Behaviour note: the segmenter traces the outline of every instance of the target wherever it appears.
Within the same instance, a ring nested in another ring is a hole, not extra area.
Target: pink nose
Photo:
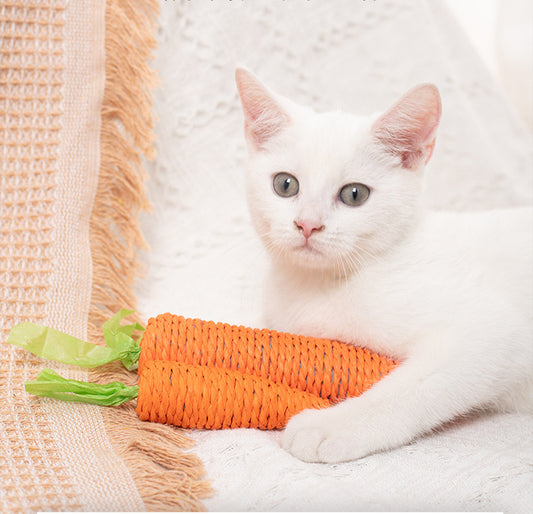
[[[320,224],[313,220],[299,220],[294,220],[295,227],[302,233],[304,237],[308,240],[311,235],[315,232],[319,232],[325,229],[325,226]]]

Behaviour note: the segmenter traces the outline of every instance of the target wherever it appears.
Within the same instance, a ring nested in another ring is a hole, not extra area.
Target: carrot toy
[[[65,379],[51,370],[43,370],[35,381],[26,382],[26,390],[32,394],[71,401],[81,401],[103,405],[118,405],[137,397],[136,411],[141,420],[165,423],[188,428],[232,428],[243,427],[267,429],[282,428],[291,416],[307,408],[322,408],[351,396],[358,396],[395,367],[398,363],[364,349],[334,341],[193,319],[165,313],[149,320],[145,330],[139,324],[121,325],[121,320],[132,312],[123,310],[103,325],[106,346],[93,345],[47,327],[29,323],[21,323],[12,329],[7,341],[42,357],[65,363],[91,368],[120,359],[129,370],[138,367],[139,381],[137,386],[127,386],[118,382],[103,385]],[[133,332],[144,331],[140,342],[134,339]]]

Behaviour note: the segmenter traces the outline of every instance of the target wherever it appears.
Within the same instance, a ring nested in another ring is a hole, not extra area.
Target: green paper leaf
[[[8,337],[7,342],[24,349],[40,357],[66,364],[75,365],[86,368],[93,368],[126,357],[126,353],[123,348],[110,348],[89,343],[64,333],[48,327],[28,322],[24,322],[14,326]]]
[[[146,329],[138,323],[125,325],[121,325],[122,319],[132,314],[134,311],[122,308],[119,312],[103,324],[102,328],[107,347],[122,351],[126,353],[122,360],[123,365],[129,370],[137,369],[138,365],[138,361],[140,353],[140,349],[139,342],[132,337],[133,331],[138,331],[142,332]]]
[[[46,326],[28,322],[20,323],[11,329],[7,342],[24,349],[40,357],[71,365],[75,365],[86,368],[94,368],[120,359],[128,371],[137,368],[140,351],[140,345],[132,336],[134,330],[143,331],[144,329],[140,324],[120,325],[121,320],[133,312],[123,309],[104,324],[103,329],[106,346],[101,346],[90,343]]]
[[[116,406],[131,400],[138,395],[138,386],[127,386],[120,382],[114,382],[106,384],[95,384],[76,380],[66,379],[54,371],[49,369],[44,369],[40,373],[35,381],[29,381],[25,383],[25,388],[27,392],[39,396],[52,398],[65,401],[74,401],[106,406]]]
[[[116,337],[119,334],[123,334],[133,339],[132,335],[134,331],[139,331],[143,332],[145,330],[143,326],[138,323],[135,323],[127,325],[121,325],[121,320],[135,312],[134,310],[122,309],[119,312],[103,324],[102,328],[107,347],[115,347]]]

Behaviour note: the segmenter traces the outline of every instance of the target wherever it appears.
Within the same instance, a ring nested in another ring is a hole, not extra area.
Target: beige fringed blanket
[[[136,301],[132,288],[139,269],[135,250],[145,245],[137,223],[138,210],[146,207],[141,157],[153,155],[151,92],[155,79],[147,64],[153,49],[157,0],[118,1],[114,0],[0,0],[0,341],[5,341],[10,328],[20,321],[41,322],[84,339],[98,340],[102,321],[121,307],[135,307]],[[45,363],[23,351],[2,343],[0,347],[0,511],[32,512],[39,510],[199,510],[210,488],[201,479],[203,472],[199,459],[184,450],[192,444],[183,433],[172,428],[139,423],[131,407],[118,410],[29,398],[23,388],[24,381],[33,378]],[[64,367],[61,372],[70,378],[95,380],[108,377],[88,377],[88,372]],[[124,379],[110,368],[106,375]]]

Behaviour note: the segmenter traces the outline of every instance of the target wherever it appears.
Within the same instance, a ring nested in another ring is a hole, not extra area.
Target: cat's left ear
[[[372,125],[372,134],[377,140],[384,145],[387,151],[401,158],[402,166],[407,169],[417,169],[428,162],[434,149],[437,128],[441,117],[441,103],[438,89],[433,84],[422,84],[411,89],[392,107]]]
[[[278,133],[289,124],[290,118],[280,104],[279,99],[250,72],[243,68],[237,68],[235,75],[236,82],[243,109],[245,125],[245,135],[248,142],[254,150],[261,150],[267,141]]]

